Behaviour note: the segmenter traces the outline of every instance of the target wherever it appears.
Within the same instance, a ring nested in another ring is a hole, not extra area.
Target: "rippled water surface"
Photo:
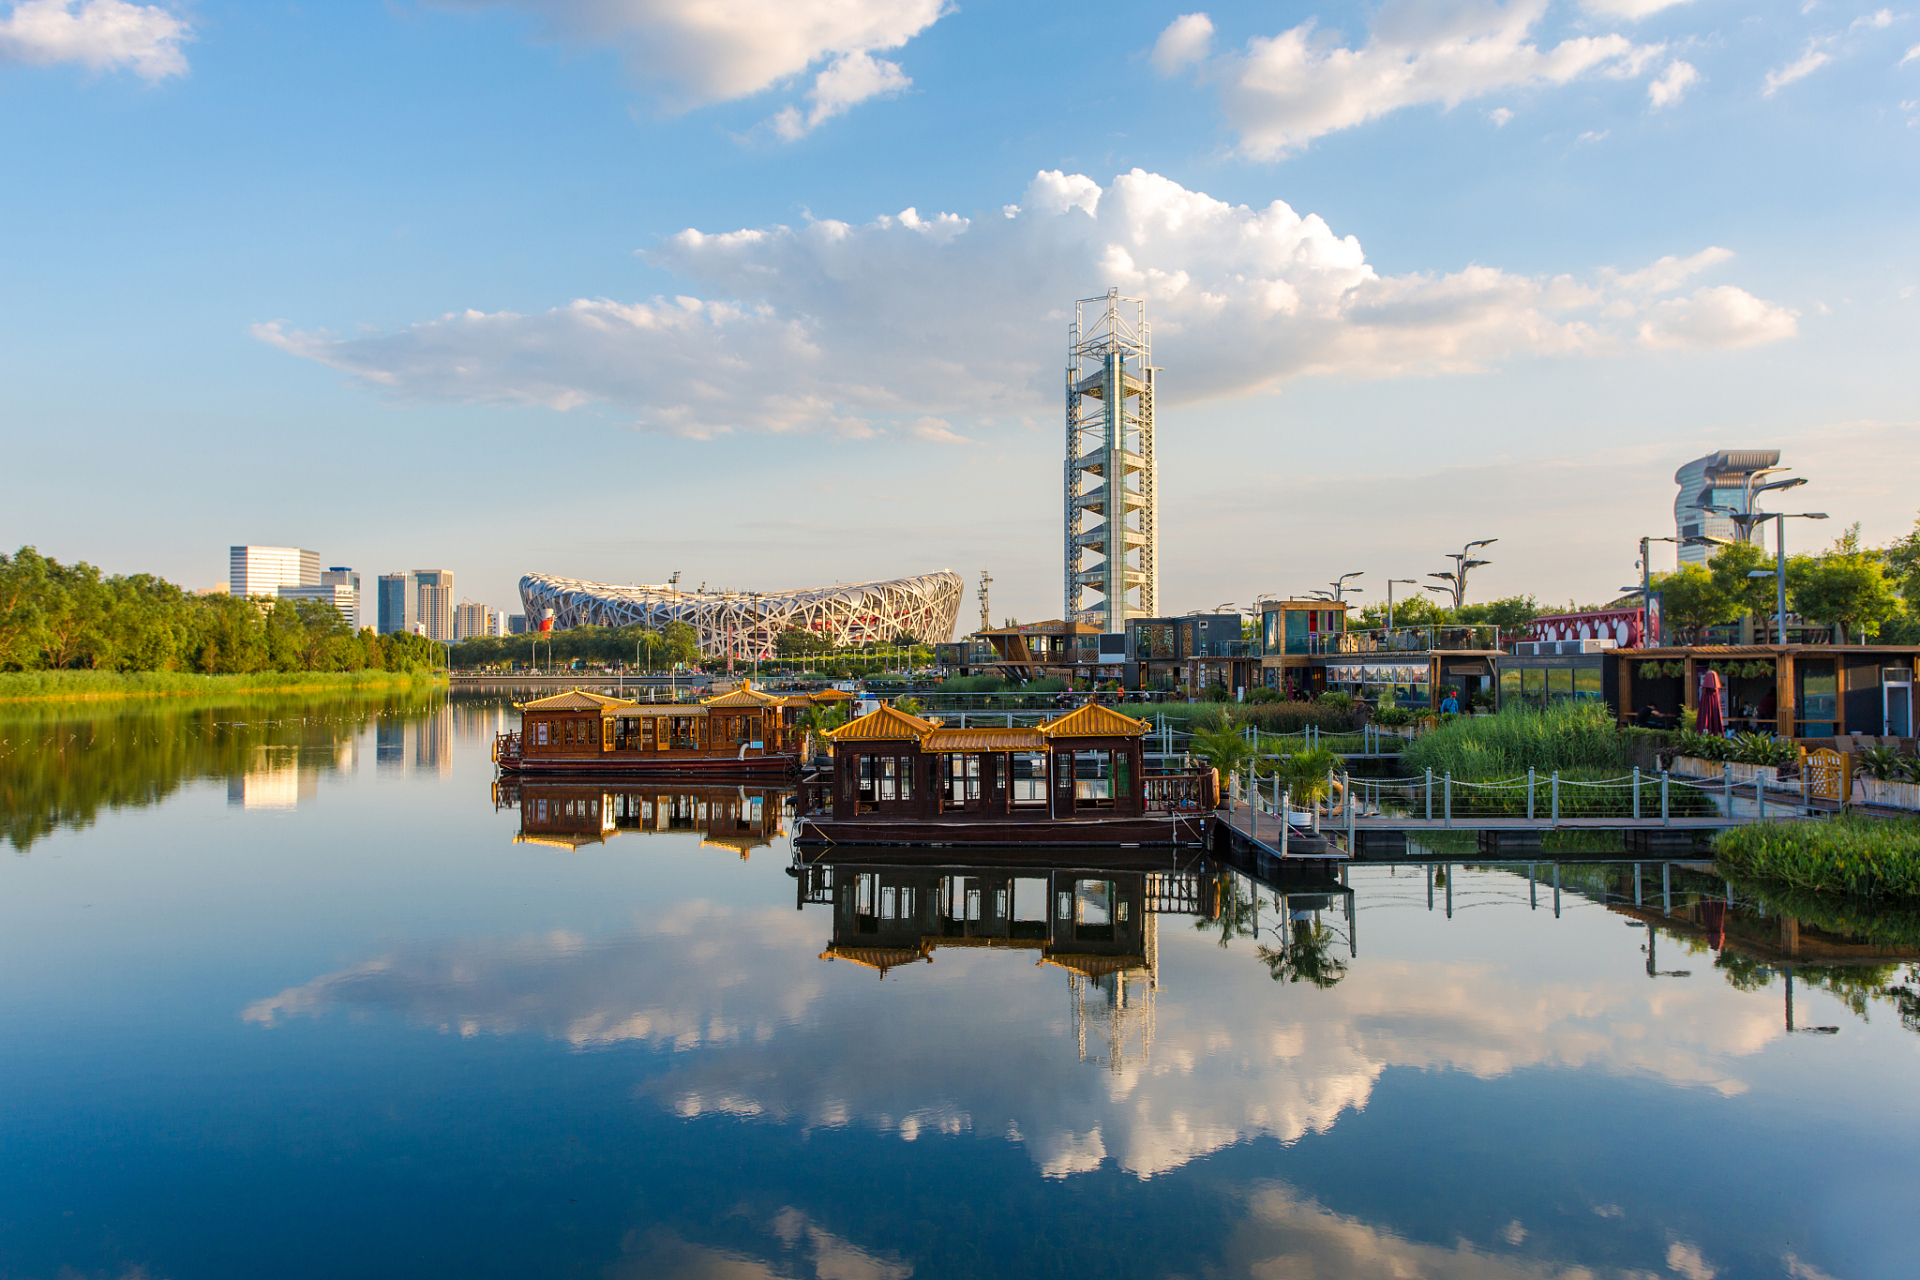
[[[795,866],[778,792],[553,784],[496,792],[487,747],[515,714],[499,702],[283,701],[0,714],[0,1277],[510,1276],[878,1278],[984,1276],[1912,1276],[1920,1220],[1920,991],[1911,924],[1830,916],[1818,904],[1762,902],[1693,864],[1561,864],[1527,864],[1471,865],[1473,844],[1432,850],[1435,865],[1355,866],[1343,886],[1258,883],[1223,865],[1132,853],[1102,865],[990,866],[870,853]]]

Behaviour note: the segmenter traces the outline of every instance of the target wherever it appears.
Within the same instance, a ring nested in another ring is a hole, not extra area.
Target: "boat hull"
[[[810,815],[802,820],[794,839],[797,845],[872,845],[902,847],[1022,848],[1202,847],[1207,843],[1213,820],[1211,813],[1160,817],[1045,820],[877,819],[838,820]]]
[[[573,757],[544,758],[523,756],[498,760],[501,773],[522,776],[616,777],[633,778],[729,778],[785,779],[793,777],[798,771],[797,757],[788,755],[765,755],[746,757],[673,757],[649,759],[629,756],[613,758]]]

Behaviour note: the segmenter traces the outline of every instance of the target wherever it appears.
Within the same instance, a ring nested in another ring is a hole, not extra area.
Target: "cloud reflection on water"
[[[1611,970],[1578,979],[1482,960],[1363,960],[1331,991],[1272,984],[1245,946],[1224,951],[1176,926],[1164,929],[1152,1054],[1108,1071],[1079,1060],[1065,975],[1008,952],[946,951],[881,983],[864,969],[815,961],[825,922],[811,913],[685,902],[629,931],[593,940],[570,932],[403,947],[249,1004],[243,1018],[264,1027],[337,1008],[386,1011],[447,1034],[544,1036],[585,1051],[633,1042],[676,1055],[635,1091],[673,1115],[754,1117],[811,1128],[858,1125],[913,1141],[931,1135],[996,1134],[1025,1145],[1041,1174],[1062,1177],[1112,1164],[1145,1179],[1252,1137],[1292,1142],[1364,1107],[1387,1067],[1450,1070],[1490,1079],[1533,1067],[1581,1068],[1735,1095],[1747,1088],[1735,1065],[1780,1034],[1770,1007],[1715,983],[1655,984]]]

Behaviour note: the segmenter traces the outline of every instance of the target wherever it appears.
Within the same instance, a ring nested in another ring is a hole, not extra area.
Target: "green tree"
[[[1709,573],[1718,592],[1738,614],[1753,613],[1763,615],[1771,613],[1775,596],[1775,587],[1772,578],[1753,578],[1748,576],[1752,570],[1773,568],[1773,562],[1762,547],[1747,543],[1733,543],[1720,548],[1709,561]]]
[[[700,658],[698,634],[691,624],[678,620],[667,623],[663,631],[664,656],[669,663],[696,664]]]
[[[0,669],[33,669],[39,666],[43,640],[45,596],[48,573],[47,562],[33,547],[25,546],[12,557],[0,555]]]
[[[1833,549],[1804,566],[1796,581],[1790,574],[1794,609],[1804,617],[1827,625],[1840,625],[1843,640],[1850,635],[1872,633],[1900,610],[1900,599],[1882,564],[1880,553],[1860,548],[1858,523],[1837,540]]]
[[[1722,591],[1706,567],[1687,563],[1669,574],[1655,575],[1654,586],[1663,596],[1663,611],[1668,625],[1687,634],[1696,642],[1706,627],[1727,621],[1738,615],[1740,606]]]
[[[1481,604],[1467,604],[1457,611],[1451,620],[1460,624],[1493,625],[1506,629],[1521,629],[1546,611],[1532,595],[1519,595],[1499,599]]]
[[[799,628],[788,628],[779,634],[775,642],[776,654],[783,658],[795,658],[802,659],[830,654],[833,648],[829,639],[810,630]]]

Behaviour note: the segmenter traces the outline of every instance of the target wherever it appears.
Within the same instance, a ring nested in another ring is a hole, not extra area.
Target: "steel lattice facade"
[[[1065,621],[1098,625],[1104,632],[1121,633],[1128,618],[1157,615],[1157,468],[1154,439],[1154,395],[1157,369],[1151,365],[1150,338],[1143,300],[1122,297],[1115,288],[1107,296],[1077,301],[1070,331],[1066,374],[1065,547]]]
[[[907,578],[779,592],[685,592],[666,586],[619,586],[538,574],[523,576],[518,586],[530,627],[552,608],[555,628],[645,626],[656,630],[673,621],[685,622],[696,630],[702,655],[766,660],[774,657],[777,638],[790,628],[810,632],[839,647],[889,642],[904,634],[927,644],[947,642],[953,636],[966,585],[960,575],[946,570]]]

